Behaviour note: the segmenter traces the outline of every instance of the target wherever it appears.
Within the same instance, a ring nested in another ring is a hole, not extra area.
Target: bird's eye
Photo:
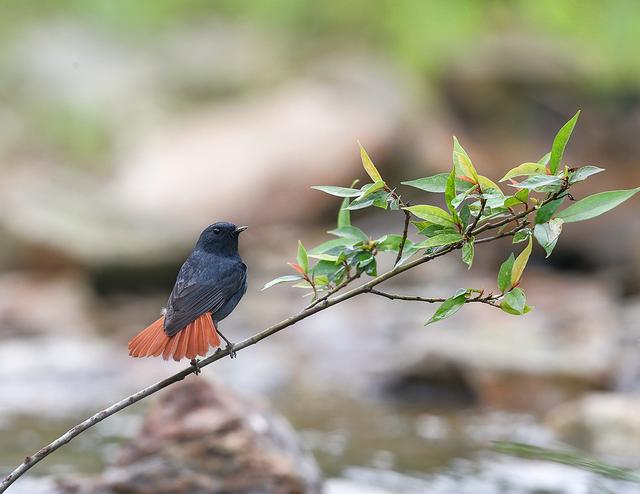
[[[221,228],[214,228],[213,230],[214,234],[219,234],[221,230],[219,229]]]

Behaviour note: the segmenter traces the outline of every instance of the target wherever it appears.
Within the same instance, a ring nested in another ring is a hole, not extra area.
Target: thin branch
[[[404,226],[402,237],[399,247],[398,253],[396,258],[394,262],[394,266],[398,264],[402,258],[402,256],[406,242],[408,234],[408,230],[411,217],[411,213],[405,209],[403,209],[405,215]]]
[[[483,212],[486,205],[487,199],[483,197],[480,201],[480,208],[478,213],[473,222],[467,229],[465,233],[468,236],[476,227],[481,217]]]
[[[305,307],[305,311],[312,308],[323,303],[329,298],[344,288],[357,279],[362,275],[363,271],[358,271],[353,275],[349,275],[339,284],[325,293],[322,297],[317,298]]]
[[[475,244],[485,243],[493,241],[510,236],[516,235],[515,234],[522,229],[527,225],[523,224],[507,232],[502,232],[493,236],[475,240]]]
[[[34,454],[29,456],[0,483],[0,493],[5,492],[10,485],[40,461],[88,429],[110,416],[120,411],[174,383],[182,380],[195,371],[195,367],[189,367],[168,378],[150,386],[100,411],[74,427],[58,438]],[[233,350],[238,352],[310,316],[335,305],[367,292],[371,288],[403,272],[441,256],[461,246],[461,242],[446,247],[435,253],[421,257],[409,263],[396,267],[360,286],[331,299],[327,298],[321,300],[319,304],[307,308],[298,314],[290,317],[234,345]],[[229,350],[219,349],[211,356],[199,362],[199,368],[204,367],[229,355]]]
[[[397,265],[392,269],[359,286],[332,298],[332,296],[359,277],[361,273],[352,276],[307,307],[301,312],[263,330],[235,345],[232,350],[238,352],[296,323],[328,308],[362,294],[372,292],[372,288],[404,272],[462,247],[463,240],[440,248],[433,252],[401,265]],[[172,384],[182,380],[197,370],[191,366],[116,403],[100,411],[74,427],[58,438],[34,454],[29,456],[0,483],[0,493],[5,492],[11,484],[39,462],[58,449],[101,421]],[[488,230],[492,230],[524,217],[533,212],[536,208],[529,208],[524,211],[495,224],[486,224],[469,232],[473,236]],[[201,368],[228,356],[230,352],[228,349],[218,349],[215,353],[198,363]],[[519,225],[515,230],[478,240],[475,243],[489,242],[513,234],[524,225]],[[566,190],[563,188],[546,200],[541,202],[541,205],[557,197]],[[476,296],[468,301],[482,302]],[[377,295],[384,293],[376,290]],[[386,293],[387,298],[394,296]]]
[[[392,300],[412,301],[428,303],[441,303],[447,300],[446,298],[428,298],[417,296],[410,296],[394,294],[375,289],[371,289],[367,292]],[[495,302],[502,296],[492,294],[482,297],[481,294],[475,297],[467,299],[466,303],[472,302],[488,304],[489,305],[496,306]]]

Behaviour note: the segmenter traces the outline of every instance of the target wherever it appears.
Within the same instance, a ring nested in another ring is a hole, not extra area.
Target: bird
[[[238,252],[238,241],[240,233],[248,228],[244,226],[237,226],[228,222],[216,222],[203,230],[190,254],[180,269],[176,281],[160,318],[148,326],[128,342],[129,356],[140,357],[162,356],[165,361],[172,357],[175,362],[188,357],[199,372],[197,356],[206,356],[210,347],[221,347],[219,335],[225,340],[231,357],[235,356],[233,344],[217,330],[218,323],[233,311],[247,290],[247,269]]]

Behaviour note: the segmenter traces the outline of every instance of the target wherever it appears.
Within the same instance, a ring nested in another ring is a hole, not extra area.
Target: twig
[[[369,292],[389,298],[395,296],[377,291],[372,292],[373,287],[404,272],[462,247],[463,240],[443,247],[403,265],[396,265],[390,270],[353,289],[331,298],[336,293],[359,277],[361,273],[353,275],[308,306],[301,312],[265,329],[233,346],[233,351],[238,352],[312,315],[357,296]],[[58,438],[34,454],[29,456],[0,483],[0,493],[5,492],[10,485],[40,461],[85,431],[108,417],[172,384],[182,380],[197,370],[193,367],[189,367],[168,378],[150,386],[100,411],[74,427]],[[470,229],[469,234],[475,236],[485,231],[494,229],[524,217],[533,212],[536,208],[529,208],[524,211],[495,224],[487,224],[477,228]],[[199,368],[204,367],[229,355],[229,349],[219,349],[213,355],[199,362]],[[484,243],[514,234],[524,226],[520,224],[516,229],[490,237],[477,240],[476,243]],[[541,205],[556,198],[566,190],[563,188],[541,203]],[[437,300],[414,297],[409,299],[418,301]],[[467,301],[482,302],[480,298],[476,297]]]
[[[305,307],[305,311],[321,304],[333,295],[335,294],[357,279],[362,275],[363,271],[359,271],[352,275],[348,275],[342,282],[331,289],[327,292],[321,297],[317,298]]]
[[[37,463],[85,431],[108,417],[172,384],[182,380],[195,371],[195,367],[189,367],[168,378],[144,389],[104,409],[77,425],[55,440],[34,454],[29,456],[0,483],[0,493],[5,492],[8,487]],[[398,266],[360,286],[331,299],[323,299],[321,304],[306,308],[298,314],[290,317],[234,345],[233,349],[236,353],[310,316],[335,305],[367,292],[371,288],[403,272],[441,256],[461,246],[461,242],[446,247],[437,252],[424,256],[402,266]],[[199,362],[199,367],[202,368],[229,355],[229,350],[220,349],[209,357]]]
[[[473,222],[467,229],[465,233],[468,236],[475,229],[482,214],[486,205],[487,199],[483,197],[480,201],[480,208],[478,213]]]
[[[405,215],[404,226],[402,237],[399,247],[398,253],[394,263],[394,266],[398,264],[402,258],[402,256],[406,242],[408,234],[408,230],[411,217],[411,213],[405,209],[403,209]]]
[[[378,295],[391,300],[412,301],[430,303],[441,303],[447,300],[446,298],[428,298],[417,296],[410,296],[394,294],[374,289],[370,289],[368,292],[372,294]],[[494,302],[498,300],[502,295],[495,295],[491,294],[483,297],[480,295],[466,300],[466,303],[473,302],[482,303],[494,306],[496,306]]]

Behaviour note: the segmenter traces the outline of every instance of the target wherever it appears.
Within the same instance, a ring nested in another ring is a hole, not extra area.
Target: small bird
[[[227,222],[218,222],[207,227],[201,234],[192,252],[182,266],[162,316],[138,334],[128,343],[129,355],[135,357],[161,356],[166,360],[172,358],[177,361],[188,357],[198,372],[196,356],[205,356],[210,347],[220,347],[219,334],[226,341],[230,354],[234,357],[233,346],[217,329],[218,323],[232,312],[247,290],[247,269],[238,252],[238,236],[248,227],[244,226],[239,227]]]

